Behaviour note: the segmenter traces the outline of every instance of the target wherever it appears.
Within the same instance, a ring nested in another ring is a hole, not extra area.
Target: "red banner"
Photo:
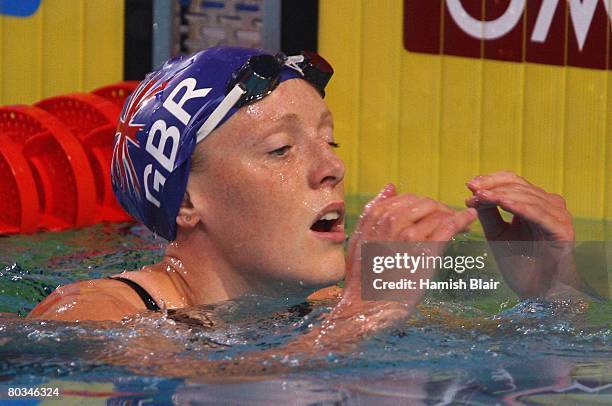
[[[612,41],[612,0],[404,0],[404,46],[408,51],[520,62],[531,62],[555,65],[563,65],[600,69],[612,69]]]

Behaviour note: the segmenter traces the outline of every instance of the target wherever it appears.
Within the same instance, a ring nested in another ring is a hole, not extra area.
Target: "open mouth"
[[[330,205],[329,205],[320,212],[315,221],[310,228],[313,231],[321,233],[330,233],[339,231],[343,231],[344,209],[344,205],[342,204],[335,203]]]
[[[311,230],[319,232],[331,232],[339,222],[341,215],[339,212],[335,211],[336,212],[330,212],[325,214],[322,218],[318,220],[311,226]]]

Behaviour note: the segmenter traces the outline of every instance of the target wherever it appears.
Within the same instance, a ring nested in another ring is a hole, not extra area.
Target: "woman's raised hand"
[[[443,204],[430,198],[425,198],[410,194],[397,194],[394,184],[389,184],[371,201],[366,205],[349,244],[346,263],[347,271],[344,290],[341,301],[332,311],[317,331],[312,333],[317,335],[316,343],[326,347],[338,348],[350,342],[354,344],[358,340],[398,324],[410,315],[422,297],[423,291],[419,289],[406,291],[405,301],[366,301],[362,299],[361,284],[361,245],[367,241],[438,241],[442,242],[449,241],[454,235],[465,230],[476,218],[476,211],[472,208],[461,211],[455,211]],[[418,270],[409,277],[416,278],[428,278],[433,271],[425,270],[421,272]],[[446,244],[437,244],[441,248]]]
[[[429,241],[436,241],[443,242],[448,241],[456,234],[466,230],[476,218],[476,211],[471,208],[460,211],[456,211],[436,200],[407,193],[397,195],[394,184],[388,184],[375,198],[366,205],[349,243],[347,258],[347,275],[345,281],[344,301],[355,301],[361,298],[361,246],[364,241],[412,241],[416,242]],[[407,297],[407,302],[414,302]]]
[[[550,193],[512,172],[502,171],[472,178],[466,185],[473,194],[465,201],[468,207],[476,209],[487,240],[493,242],[501,241],[507,244],[493,244],[492,249],[501,272],[511,288],[522,298],[550,295],[568,287],[579,288],[580,284],[578,275],[575,271],[572,251],[574,236],[572,217],[565,204],[565,200],[559,195]],[[506,222],[501,216],[499,208],[513,214],[512,221]]]

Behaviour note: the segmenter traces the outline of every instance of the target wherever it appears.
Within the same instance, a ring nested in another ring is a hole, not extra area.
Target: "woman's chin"
[[[270,290],[270,294],[274,296],[293,297],[306,297],[321,289],[336,285],[340,281],[344,278],[344,268],[340,271],[333,270],[327,273],[318,271],[316,274],[309,273],[302,278],[289,279],[285,279],[276,283],[274,288]]]
[[[319,270],[318,272],[309,274],[307,277],[301,280],[301,285],[313,291],[334,285],[341,281],[345,276],[345,272],[344,261],[341,266],[337,267],[327,270]]]

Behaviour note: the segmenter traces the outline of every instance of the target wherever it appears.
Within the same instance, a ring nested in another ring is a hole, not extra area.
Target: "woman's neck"
[[[231,265],[206,237],[200,234],[180,238],[168,245],[164,258],[156,268],[166,272],[175,285],[183,287],[189,305],[197,305],[217,302],[235,298],[247,294],[273,295],[278,293],[278,288],[269,281],[250,279],[248,270],[237,269]]]

